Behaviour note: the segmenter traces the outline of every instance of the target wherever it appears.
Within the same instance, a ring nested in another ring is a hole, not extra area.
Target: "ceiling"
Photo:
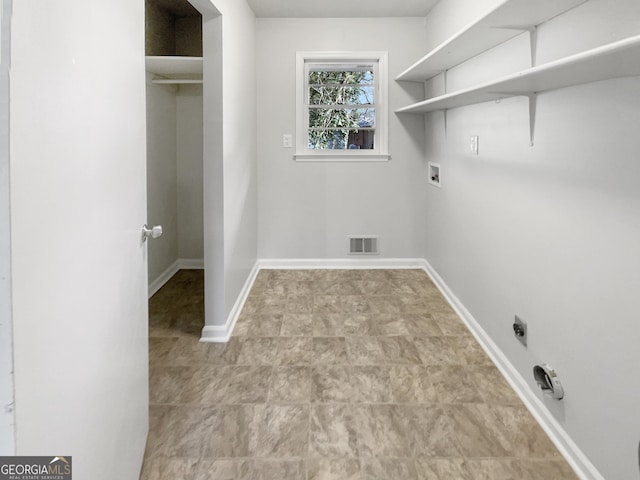
[[[257,17],[323,18],[362,17],[425,17],[438,0],[309,0],[246,0]]]

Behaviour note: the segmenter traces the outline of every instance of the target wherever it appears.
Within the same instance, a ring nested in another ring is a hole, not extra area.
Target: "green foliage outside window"
[[[308,82],[309,92],[309,149],[322,149],[373,148],[373,143],[375,124],[374,91],[374,79],[372,69],[361,69],[355,68],[351,70],[326,68],[321,70],[313,70],[309,72]]]

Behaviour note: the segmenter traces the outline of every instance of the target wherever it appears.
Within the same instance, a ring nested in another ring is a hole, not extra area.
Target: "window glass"
[[[346,63],[309,63],[306,74],[308,119],[308,150],[332,150],[343,149],[358,150],[362,149],[371,150],[375,148],[376,104],[375,91],[375,67],[371,64],[354,64]]]
[[[386,52],[296,52],[296,151],[294,158],[298,161],[387,161],[391,158],[388,151],[388,76]]]

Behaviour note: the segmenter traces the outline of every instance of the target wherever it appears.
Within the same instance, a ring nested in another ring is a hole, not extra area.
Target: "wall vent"
[[[379,244],[377,235],[363,235],[355,236],[348,236],[349,242],[349,255],[375,255],[379,254]]]

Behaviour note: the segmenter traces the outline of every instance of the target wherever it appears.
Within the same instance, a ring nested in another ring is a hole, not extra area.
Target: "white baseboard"
[[[178,259],[179,269],[192,270],[199,270],[204,269],[204,261],[203,257],[198,259]]]
[[[181,269],[204,269],[204,259],[178,259],[173,263],[154,280],[148,284],[148,298],[150,298],[158,291]]]
[[[149,283],[148,290],[148,297],[150,298],[166,284],[170,279],[179,269],[179,260],[177,260],[173,263],[155,279]]]
[[[328,259],[259,259],[260,269],[420,269],[424,268],[424,259],[416,258],[387,258],[356,257],[352,258]]]
[[[238,318],[259,271],[263,269],[370,269],[422,269],[424,265],[424,259],[359,259],[261,259],[257,260],[244,285],[224,325],[208,326],[203,327],[200,342],[223,343],[229,341]]]
[[[236,323],[253,285],[259,271],[260,270],[259,261],[256,261],[232,308],[226,320],[225,325],[215,326],[205,326],[202,331],[200,342],[209,343],[224,343],[229,341]]]
[[[558,421],[554,418],[536,393],[534,393],[520,373],[501,350],[493,341],[435,270],[426,260],[422,260],[424,269],[429,276],[451,306],[463,321],[531,413],[579,477],[583,480],[605,480],[595,467],[570,437]]]

